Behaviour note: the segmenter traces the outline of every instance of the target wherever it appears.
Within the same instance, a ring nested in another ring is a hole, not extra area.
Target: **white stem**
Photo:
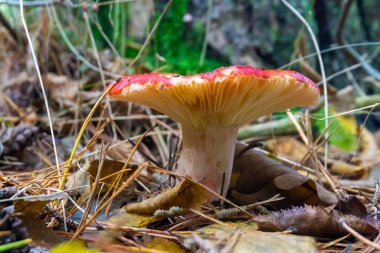
[[[204,130],[195,130],[184,127],[182,129],[183,142],[181,154],[179,159],[177,172],[179,175],[188,176],[194,180],[205,185],[217,193],[225,197],[227,192],[231,176],[235,148],[238,128],[237,127],[219,128],[212,128]]]

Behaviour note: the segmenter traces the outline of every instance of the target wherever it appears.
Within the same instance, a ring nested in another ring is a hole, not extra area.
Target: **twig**
[[[226,223],[212,217],[199,211],[192,209],[190,209],[190,211],[198,215],[207,219],[208,220],[210,220],[216,223],[233,229],[238,227],[232,226]]]
[[[138,177],[141,171],[147,167],[147,163],[144,163],[122,184],[118,190],[114,192],[110,198],[109,198],[94,212],[89,219],[82,227],[78,228],[78,229],[72,238],[71,241],[75,240],[84,230],[89,224],[91,224],[104,208],[108,206],[116,196],[118,196],[134,179]],[[147,134],[152,130],[152,128],[147,131],[144,134],[139,140],[136,145],[133,149],[128,160],[126,162],[124,166],[125,167],[127,167],[134,154],[137,150],[138,147]]]
[[[200,183],[195,181],[191,178],[186,176],[179,175],[174,172],[168,170],[153,166],[148,166],[149,169],[152,169],[158,172],[171,175],[178,177],[183,178],[199,186],[209,193],[223,201],[227,203],[241,211],[241,212],[246,214],[250,217],[253,217],[253,215],[234,203],[212,190],[208,187]]]
[[[380,42],[360,42],[358,43],[354,43],[337,46],[332,47],[327,49],[321,50],[320,53],[323,54],[334,51],[350,47],[354,47],[371,46],[379,46],[380,44]],[[293,60],[290,62],[280,67],[280,69],[285,69],[290,67],[290,66],[303,61],[310,58],[315,56],[319,54],[317,53],[313,53],[306,55]]]
[[[326,78],[326,81],[329,81],[336,77],[352,70],[356,69],[360,67],[364,64],[368,62],[369,62],[369,60],[365,60],[358,63],[349,67],[347,67],[343,69],[332,74]],[[323,82],[318,82],[317,85],[321,85],[322,83]]]
[[[302,23],[304,24],[308,31],[310,35],[315,48],[317,53],[317,56],[320,67],[323,85],[324,94],[325,98],[324,103],[325,125],[325,129],[327,129],[329,124],[328,121],[328,94],[326,78],[323,61],[322,58],[318,44],[318,43],[312,30],[309,24],[308,23],[300,13],[291,5],[285,0],[282,0],[282,3],[299,18]],[[328,144],[326,141],[325,146],[324,155],[325,161],[324,165],[327,169]],[[328,136],[328,131],[326,131],[325,136],[326,140]]]
[[[304,131],[294,115],[289,109],[287,112],[286,112],[289,119],[291,120],[295,127],[298,133],[303,141],[306,145],[309,145],[309,142]]]
[[[360,241],[378,250],[380,250],[380,245],[373,242],[369,240],[360,234],[348,225],[343,217],[342,217],[338,219],[338,221],[342,227],[350,233]]]

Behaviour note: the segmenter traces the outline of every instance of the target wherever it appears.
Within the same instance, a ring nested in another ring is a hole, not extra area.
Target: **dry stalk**
[[[380,250],[380,245],[369,240],[360,234],[348,225],[344,219],[345,218],[340,218],[338,221],[342,227],[350,233],[360,241],[367,245],[368,245],[378,250]]]

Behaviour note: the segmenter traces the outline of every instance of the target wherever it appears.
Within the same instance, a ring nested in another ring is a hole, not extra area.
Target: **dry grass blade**
[[[166,5],[164,9],[157,20],[152,29],[145,40],[137,55],[136,56],[128,66],[128,67],[132,67],[138,60],[141,56],[143,52],[147,46],[151,39],[158,26],[165,14],[169,8],[173,1],[174,0],[169,0]]]
[[[109,144],[105,146],[104,146],[103,142],[100,148],[100,153],[99,164],[95,180],[92,187],[92,190],[88,199],[86,207],[79,224],[78,227],[79,230],[83,225],[87,218],[95,196],[96,192],[100,179],[101,172],[104,164],[105,156],[107,149],[109,146]]]
[[[311,37],[314,46],[316,50],[318,61],[320,66],[322,79],[324,94],[325,99],[324,100],[324,104],[325,124],[325,128],[327,129],[329,124],[328,121],[328,92],[326,78],[324,65],[319,47],[317,40],[310,26],[303,16],[289,3],[285,0],[282,0],[282,2],[290,11],[294,13],[297,17],[306,27]],[[328,143],[326,141],[325,148],[325,167],[327,168]],[[325,136],[326,139],[328,136],[328,131],[326,131]]]
[[[66,168],[63,174],[62,179],[58,187],[58,190],[62,190],[66,182],[69,171],[71,168],[75,155],[77,149],[81,138],[86,128],[89,123],[91,118],[104,98],[113,87],[116,83],[112,84],[114,85],[110,85],[98,100],[91,110],[89,114],[83,124],[77,137],[73,148],[69,159],[67,163]]]
[[[84,230],[87,226],[91,224],[104,208],[105,208],[112,202],[114,198],[122,192],[134,179],[138,177],[141,171],[147,167],[147,164],[143,164],[122,184],[118,190],[114,192],[110,198],[108,199],[101,205],[99,207],[91,216],[87,222],[80,228],[78,228],[78,229],[72,238],[71,241],[75,240]],[[153,128],[150,128],[149,130],[145,132],[143,136],[141,137],[132,151],[130,157],[127,161],[125,165],[125,167],[127,167],[134,154],[137,150],[138,147],[144,138]]]
[[[380,250],[380,245],[369,240],[360,234],[349,226],[344,219],[345,218],[341,218],[339,221],[339,222],[344,229],[346,230],[359,240],[367,245],[368,245],[378,250]]]

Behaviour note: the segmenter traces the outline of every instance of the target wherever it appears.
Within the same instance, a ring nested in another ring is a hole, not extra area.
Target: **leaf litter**
[[[366,250],[367,244],[349,231],[348,227],[376,243],[379,187],[372,184],[356,187],[338,184],[342,180],[359,181],[372,173],[379,162],[379,151],[375,136],[362,126],[353,131],[352,117],[338,122],[339,127],[346,129],[342,136],[351,144],[346,148],[336,141],[342,137],[331,138],[328,168],[334,186],[322,175],[312,158],[322,159],[323,147],[311,152],[312,147],[294,136],[278,137],[263,142],[269,156],[257,149],[250,149],[236,158],[228,199],[239,205],[240,209],[224,201],[217,203],[206,203],[207,195],[203,187],[191,181],[178,177],[158,166],[170,168],[169,156],[162,149],[175,150],[168,147],[178,135],[174,123],[154,112],[147,116],[140,106],[130,105],[128,109],[120,103],[112,103],[113,115],[101,105],[86,129],[72,164],[68,167],[66,160],[81,125],[103,91],[98,82],[98,73],[83,69],[77,71],[77,62],[72,53],[55,43],[56,38],[48,39],[48,13],[43,11],[40,26],[41,48],[48,48],[47,57],[42,49],[39,53],[45,69],[47,61],[52,64],[43,73],[54,117],[54,126],[58,131],[59,153],[61,173],[68,168],[71,177],[63,192],[57,191],[60,178],[54,168],[54,161],[45,112],[41,109],[43,100],[38,90],[37,79],[28,62],[22,63],[25,56],[6,36],[0,36],[9,52],[0,72],[0,80],[7,85],[1,89],[0,168],[0,244],[32,239],[31,247],[41,246],[54,252],[192,252],[311,252],[322,250],[343,250],[349,246],[358,250]],[[91,200],[87,219],[94,218],[92,223],[82,227],[83,233],[78,237],[84,244],[77,241],[52,247],[59,243],[72,238],[81,221],[84,209]],[[119,60],[103,58],[106,72],[124,73]],[[157,160],[140,173],[118,194],[117,190],[148,160],[148,156]],[[158,122],[159,126],[139,144],[119,140],[139,139],[140,135]],[[101,140],[112,144],[100,157]],[[341,101],[332,106],[340,111],[348,110]],[[154,70],[141,66],[136,66],[135,71],[149,72]],[[285,157],[299,165],[294,167],[280,158]],[[133,152],[135,145],[147,153]],[[92,63],[96,61],[92,53],[87,55]],[[98,176],[99,162],[103,162],[102,170]],[[238,150],[244,148],[244,144],[237,144]],[[305,131],[313,131],[304,125]],[[120,138],[113,138],[116,132]],[[97,249],[88,249],[94,245]]]

